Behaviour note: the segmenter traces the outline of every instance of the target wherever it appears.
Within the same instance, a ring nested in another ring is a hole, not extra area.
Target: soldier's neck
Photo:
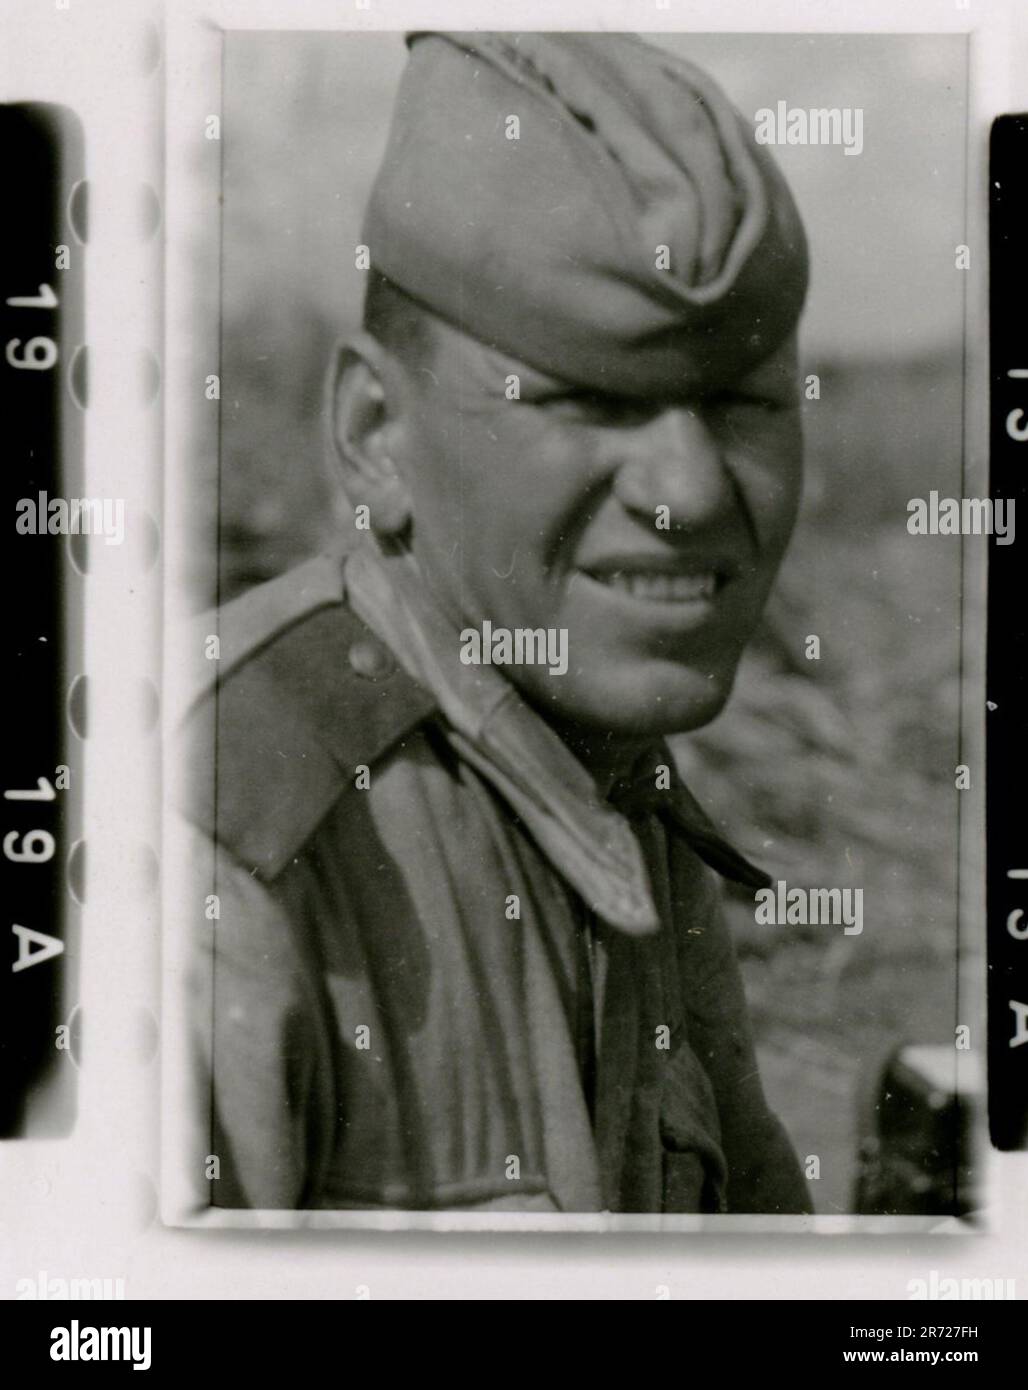
[[[550,712],[544,713],[536,708],[537,712],[561,739],[592,777],[598,794],[605,798],[615,783],[629,772],[642,750],[653,739],[626,738],[609,731],[591,728],[562,720]]]

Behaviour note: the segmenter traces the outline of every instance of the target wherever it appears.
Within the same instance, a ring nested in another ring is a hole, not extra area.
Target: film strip
[[[989,1124],[992,1143],[1002,1151],[1028,1148],[1028,846],[1024,797],[1028,776],[1028,621],[1025,599],[1028,592],[1028,566],[1023,545],[993,545],[989,546],[987,778],[987,868],[989,1061]],[[990,271],[991,496],[1028,515],[1028,312],[1024,260],[1028,236],[1028,201],[1023,174],[1028,157],[1028,114],[1002,116],[993,123],[990,153]]]
[[[8,728],[3,771],[2,872],[9,947],[0,1000],[0,1138],[66,1134],[74,1124],[80,1017],[77,1007],[80,908],[84,893],[85,847],[81,835],[81,740],[85,733],[86,685],[78,673],[81,658],[85,529],[69,515],[81,491],[83,472],[83,415],[88,389],[88,361],[83,339],[87,196],[82,129],[72,111],[53,105],[13,104],[0,107],[3,176],[9,199],[3,221],[2,289],[0,293],[3,413],[11,442],[4,474],[9,539],[5,549],[9,673],[6,687]]]
[[[79,751],[87,729],[86,683],[79,673],[87,534],[72,527],[68,508],[83,490],[83,413],[88,397],[88,358],[84,343],[84,263],[88,226],[82,129],[70,110],[50,105],[17,104],[0,107],[9,209],[3,228],[3,399],[12,439],[5,477],[14,536],[6,549],[10,674],[7,691],[10,735],[4,764],[2,854],[9,945],[0,1006],[0,1138],[67,1133],[73,1124],[81,1016],[77,1006],[81,907],[85,871]],[[1028,627],[1023,606],[1028,570],[1018,545],[989,547],[987,870],[990,1137],[1000,1150],[1028,1146],[1028,853],[1020,804],[1026,777],[1025,711],[1028,706]],[[1028,501],[1028,340],[1022,303],[1022,250],[1028,237],[1028,200],[1021,177],[1028,150],[1028,116],[1005,116],[993,126],[990,174],[991,258],[991,497]]]

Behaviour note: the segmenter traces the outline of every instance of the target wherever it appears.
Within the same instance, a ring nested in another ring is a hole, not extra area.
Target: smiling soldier
[[[198,1056],[212,1117],[193,1158],[218,1157],[209,1200],[219,1206],[661,1212],[799,1212],[810,1207],[795,1155],[762,1094],[734,950],[719,912],[719,875],[758,888],[769,880],[723,841],[676,776],[663,736],[703,726],[724,706],[795,521],[801,456],[794,334],[807,286],[806,246],[795,204],[770,158],[707,75],[628,36],[415,34],[363,235],[372,262],[362,329],[341,347],[331,375],[331,439],[360,538],[344,563],[324,557],[244,596],[221,613],[217,685],[197,700],[188,724],[200,765],[216,746],[216,778],[191,803],[219,908],[216,929],[205,921],[193,979]],[[467,630],[564,635],[567,662],[468,660]]]

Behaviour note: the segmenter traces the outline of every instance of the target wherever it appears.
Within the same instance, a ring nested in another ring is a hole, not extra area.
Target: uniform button
[[[349,661],[356,674],[368,679],[379,679],[391,673],[394,667],[394,663],[389,653],[380,643],[367,639],[359,639],[352,646],[349,652]]]

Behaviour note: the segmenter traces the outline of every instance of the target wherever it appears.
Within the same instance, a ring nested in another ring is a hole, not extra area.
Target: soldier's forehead
[[[458,388],[465,393],[470,389],[505,400],[513,382],[521,397],[544,396],[582,388],[571,373],[560,374],[546,370],[494,344],[480,340],[448,324],[441,324],[433,340],[432,362],[419,369],[437,385]],[[706,393],[738,386],[755,391],[792,390],[797,376],[797,343],[795,333],[782,340],[767,356],[755,363],[744,357],[733,366],[731,360],[719,359],[716,370],[696,374],[684,384],[681,395]],[[615,349],[611,355],[611,368],[589,390],[613,396],[639,396],[640,400],[668,398],[633,391],[634,382],[618,375],[619,355]]]

